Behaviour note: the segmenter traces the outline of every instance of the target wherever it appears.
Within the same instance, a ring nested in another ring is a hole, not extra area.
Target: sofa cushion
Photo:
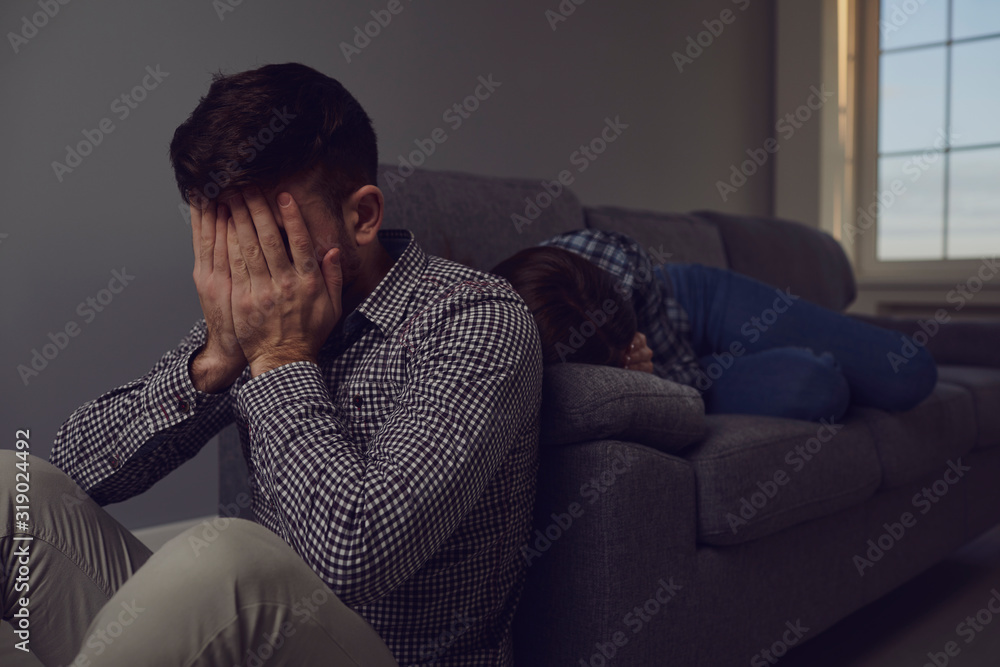
[[[870,498],[880,485],[881,472],[873,438],[866,425],[860,421],[816,422],[750,415],[716,414],[707,416],[708,436],[684,455],[695,469],[698,513],[698,540],[703,543],[721,546],[741,543],[762,537],[808,520],[828,515]]]
[[[409,229],[427,253],[456,261],[480,270],[488,270],[517,251],[564,232],[582,228],[584,224],[583,209],[575,194],[566,187],[555,199],[546,194],[539,180],[488,177],[456,172],[439,172],[416,169],[403,180],[396,166],[381,164],[378,173],[378,183],[385,196],[384,229],[399,228]],[[549,204],[529,211],[535,218],[525,218],[526,200],[534,201],[540,193],[544,194],[542,201]],[[530,223],[516,225],[512,217],[516,214]]]
[[[653,374],[615,367],[575,363],[559,363],[544,369],[540,423],[540,442],[542,446],[562,445],[602,439],[617,439],[646,445],[665,452],[674,452],[702,438],[705,432],[704,403],[697,389],[660,378]]]
[[[862,421],[871,429],[883,474],[882,489],[890,489],[915,481],[942,468],[948,461],[969,452],[975,446],[977,430],[972,398],[969,391],[959,386],[939,380],[932,394],[917,406],[905,412],[891,413],[870,408],[853,407],[849,415]]]
[[[718,229],[715,225],[690,215],[658,213],[604,206],[600,207],[590,207],[585,210],[587,228],[620,232],[632,237],[647,251],[654,266],[663,262],[680,263],[697,263],[720,268],[727,268],[726,256]]]
[[[963,387],[972,394],[974,412],[975,410],[977,434],[975,448],[1000,447],[1000,369],[965,366],[938,365],[938,375],[940,380]]]

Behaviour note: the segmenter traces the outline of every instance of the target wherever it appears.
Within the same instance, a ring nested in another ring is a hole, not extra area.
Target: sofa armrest
[[[654,374],[601,365],[577,363],[561,363],[546,367],[543,380],[540,422],[540,442],[547,446],[559,446],[589,441],[618,440],[646,445],[665,452],[676,452],[703,438],[707,431],[703,399],[697,389],[660,378]]]
[[[696,543],[696,497],[694,469],[687,460],[641,445],[612,439],[541,449],[534,524],[522,554],[528,562],[527,582],[514,620],[515,665],[574,665],[594,654],[596,645],[623,631],[629,637],[628,664],[659,665],[672,648],[666,645],[666,633],[652,630],[632,638],[634,629],[622,622],[632,609],[658,594],[665,598],[661,581],[678,586],[675,596],[650,624],[662,628],[693,605]]]
[[[888,329],[898,331],[912,337],[920,331],[928,336],[926,346],[938,365],[962,365],[996,367],[1000,368],[1000,321],[938,321],[931,317],[924,320],[855,314],[849,314],[858,319]],[[917,336],[916,342],[922,342],[923,336]]]

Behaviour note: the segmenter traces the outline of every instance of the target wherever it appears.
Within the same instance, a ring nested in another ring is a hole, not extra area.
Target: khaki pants
[[[338,665],[394,667],[398,664],[379,636],[364,619],[340,602],[297,553],[275,534],[250,520],[219,518],[210,529],[203,523],[181,534],[153,553],[91,499],[62,471],[34,455],[28,457],[30,478],[28,526],[15,526],[17,458],[11,450],[0,451],[0,564],[3,568],[1,617],[19,630],[24,617],[20,598],[27,597],[29,648],[45,666],[217,666]],[[28,592],[16,589],[27,548]],[[31,541],[13,538],[31,535]]]

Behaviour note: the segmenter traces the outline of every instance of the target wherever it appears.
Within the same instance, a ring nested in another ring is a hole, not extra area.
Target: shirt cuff
[[[318,365],[309,361],[299,361],[286,364],[265,372],[250,380],[241,388],[237,400],[238,411],[252,430],[251,435],[258,433],[262,427],[266,428],[269,417],[278,415],[282,407],[289,404],[320,404],[329,407],[336,417],[337,411]]]
[[[150,434],[178,425],[207,407],[211,407],[227,399],[228,389],[215,393],[202,392],[194,387],[190,373],[190,364],[193,357],[200,351],[199,347],[177,358],[172,366],[157,374],[147,384],[145,398],[145,411],[149,418]]]

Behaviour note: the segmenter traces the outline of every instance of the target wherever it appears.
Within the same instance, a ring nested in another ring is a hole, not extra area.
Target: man
[[[529,535],[536,469],[542,355],[537,330],[524,302],[505,280],[423,252],[408,230],[382,230],[384,199],[376,184],[377,142],[367,114],[338,82],[300,64],[282,64],[221,77],[175,134],[169,150],[179,189],[190,206],[196,287],[205,318],[145,376],[80,407],[59,430],[49,461],[32,459],[34,523],[21,533],[34,535],[34,579],[58,585],[32,591],[32,615],[42,623],[31,646],[47,664],[145,665],[346,664],[510,665],[510,626],[525,572],[519,548]],[[197,453],[210,438],[235,419],[250,472],[253,520],[231,519],[209,532],[202,525],[174,539],[153,555],[98,506],[135,496]],[[6,566],[15,561],[13,490],[3,495],[0,552]],[[4,618],[14,611],[14,594],[5,589]]]

